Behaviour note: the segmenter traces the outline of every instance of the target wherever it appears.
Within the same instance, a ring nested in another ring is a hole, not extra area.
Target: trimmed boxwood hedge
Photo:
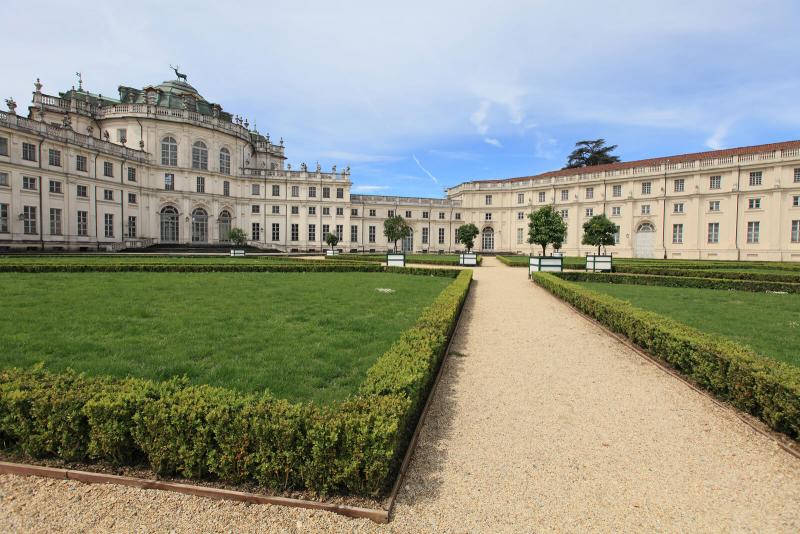
[[[795,439],[800,438],[800,369],[784,363],[760,356],[748,348],[717,336],[704,333],[655,313],[636,308],[628,302],[581,287],[550,273],[534,273],[533,279],[536,283],[611,329],[623,335],[655,357],[667,363],[695,383],[741,410],[760,418],[770,427]]]
[[[433,254],[410,254],[406,253],[406,259],[407,263],[411,263],[433,265],[440,265],[455,266],[459,265],[459,258],[453,258],[453,253],[448,256],[438,257]],[[386,261],[386,254],[342,254],[334,256],[325,256],[325,261],[340,262],[363,262],[380,263]],[[482,262],[482,257],[478,255],[477,260],[479,267]]]
[[[800,293],[800,283],[779,282],[759,280],[722,279],[688,276],[666,276],[617,273],[562,272],[557,275],[565,280],[640,285],[718,289],[724,289],[755,292],[764,292],[768,291],[794,293]]]
[[[400,338],[373,364],[357,395],[329,405],[289,402],[266,393],[246,394],[218,387],[190,385],[184,377],[162,382],[89,376],[73,372],[51,373],[38,366],[32,369],[8,369],[0,371],[0,448],[31,458],[58,458],[68,461],[101,461],[119,465],[148,464],[157,474],[253,483],[276,491],[303,490],[326,494],[335,492],[377,497],[391,485],[443,356],[471,283],[472,270],[455,271],[455,279],[422,313],[415,325],[401,334]],[[409,269],[389,269],[393,272],[405,272]]]
[[[771,273],[757,272],[752,272],[752,270],[730,271],[711,269],[691,269],[634,265],[620,262],[614,265],[614,273],[644,274],[668,276],[682,276],[723,279],[753,280],[796,283],[800,283],[800,272],[794,272],[786,270],[777,270]]]

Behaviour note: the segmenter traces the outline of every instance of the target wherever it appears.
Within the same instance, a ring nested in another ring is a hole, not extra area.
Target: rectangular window
[[[36,145],[29,143],[22,143],[22,156],[23,160],[27,161],[31,161],[33,162],[37,161],[36,154]]]
[[[174,174],[169,173],[165,173],[165,182],[164,189],[167,191],[174,191],[175,182],[174,181]]]
[[[323,224],[322,227],[322,234],[321,238],[324,240],[326,236],[330,233],[330,225],[326,224]]]
[[[707,238],[709,244],[715,244],[719,242],[719,222],[714,222],[712,223],[708,223],[708,234]]]
[[[651,182],[642,182],[641,185],[641,191],[642,195],[647,195],[651,194],[652,185]]]
[[[648,204],[643,204],[645,205],[641,205],[641,215],[649,215],[650,213],[650,205]]]
[[[62,189],[62,182],[53,180],[49,180],[49,192],[51,193],[55,193],[60,194],[63,192]]]
[[[50,208],[49,212],[50,214],[50,235],[62,235],[62,210],[58,208]]]
[[[622,192],[621,185],[613,185],[612,188],[612,196],[618,198],[622,196]]]
[[[443,245],[445,242],[445,229],[443,228],[439,228],[438,231],[438,244]]]
[[[760,209],[761,207],[761,198],[752,198],[748,199],[748,209]]]
[[[544,192],[539,192],[538,195],[538,202],[542,203],[545,202],[546,198],[546,193]]]
[[[298,215],[299,213],[299,207],[297,206],[291,206],[291,214],[294,215]]]
[[[290,231],[290,237],[291,241],[298,241],[299,239],[299,224],[291,224]]]
[[[792,220],[791,223],[791,243],[800,243],[800,220]]]
[[[342,188],[337,188],[336,191],[336,198],[341,199],[345,198],[344,197],[344,189]]]
[[[340,241],[344,240],[343,239],[343,225],[336,225],[335,228],[335,234]]]
[[[314,206],[309,206],[308,209],[308,214],[311,215],[316,215],[316,207]]]
[[[394,212],[395,214],[394,210],[388,210],[388,216],[389,218],[394,217]]]
[[[423,226],[422,231],[422,244],[428,244],[429,238],[428,228]]]
[[[88,236],[88,211],[77,211],[77,236]]]
[[[135,238],[137,234],[137,220],[136,216],[128,216],[127,231],[126,237],[131,238]]]
[[[358,241],[358,226],[356,225],[351,225],[351,230],[350,239],[351,243],[357,243]]]
[[[308,197],[311,198],[316,198],[316,187],[314,186],[310,186],[308,189]]]
[[[309,224],[308,227],[308,241],[312,242],[316,241],[316,225],[314,224]]]
[[[794,180],[793,178],[794,183],[800,183],[800,168],[795,168],[794,171]]]
[[[525,218],[525,213],[523,212],[517,212],[517,220],[524,220]]]
[[[291,196],[294,197],[299,197],[299,186],[298,186],[295,185],[291,186]]]
[[[412,218],[412,212],[407,210],[405,213],[405,217],[408,218]]]
[[[492,195],[485,195],[485,205],[490,206],[488,205],[492,205]]]
[[[524,229],[522,228],[517,228],[516,232],[517,240],[517,244],[523,244],[524,236]]]
[[[720,210],[720,201],[716,200],[714,201],[709,201],[709,211],[712,212],[719,212]]]
[[[254,196],[259,196],[260,194],[260,184],[251,184],[251,195]]]
[[[23,176],[23,189],[28,190],[36,190],[37,188],[37,181],[35,177],[33,177]]]
[[[685,179],[681,178],[682,179],[675,179],[674,182],[674,192],[684,192],[685,186]]]
[[[372,225],[368,227],[368,239],[369,243],[375,243],[376,241],[376,226]]]
[[[563,189],[565,190],[561,190],[561,194],[560,192],[562,202],[563,201],[568,201],[569,199],[569,190]]]
[[[593,208],[589,207],[590,208],[585,208],[585,216],[588,217],[592,217],[593,215]]]
[[[76,170],[82,172],[87,172],[88,163],[87,162],[87,156],[77,155],[76,158]]]
[[[104,189],[104,200],[109,201],[113,201],[113,190],[110,190],[106,189],[105,191]]]
[[[128,203],[131,204],[136,204],[137,202],[137,195],[134,193],[128,193]]]
[[[675,244],[683,244],[683,224],[673,224],[673,237],[672,242]]]
[[[712,176],[710,177],[709,178],[709,189],[713,190],[717,190],[721,189],[721,181],[722,177],[720,176]]]
[[[563,220],[564,220],[568,219],[569,211],[568,209],[564,209],[560,211],[560,215]]]
[[[110,162],[104,162],[103,165],[103,173],[105,177],[112,177],[114,176],[113,171],[113,164]]]
[[[119,143],[123,143],[123,144],[127,142],[127,138],[126,129],[124,128],[117,128],[116,132],[117,136],[117,142]]]
[[[440,212],[438,213],[438,217],[440,220],[444,220],[446,217],[446,216],[445,212]]]
[[[76,196],[79,197],[88,198],[88,191],[87,186],[83,185],[77,185],[76,188]]]
[[[272,241],[276,242],[280,240],[280,224],[278,223],[272,223],[272,231],[271,233]]]
[[[9,233],[9,226],[8,222],[9,218],[9,205],[4,203],[0,205],[0,233]]]
[[[279,215],[280,213],[280,206],[276,205],[273,205],[271,208],[271,213],[274,215]]]
[[[330,215],[330,207],[323,207],[322,210],[322,214],[325,215]]]
[[[674,203],[673,206],[673,213],[680,214],[680,213],[684,213],[684,204],[682,203]]]
[[[524,197],[524,193],[518,193],[517,196],[517,203],[520,204],[524,204],[525,200]]]
[[[0,172],[0,186],[9,186],[9,177],[8,173],[4,172]]]
[[[612,216],[620,216],[621,214],[621,207],[617,206],[613,207],[612,208]]]
[[[260,223],[255,222],[251,224],[251,239],[254,241],[260,241],[261,238],[260,233]]]
[[[260,212],[260,205],[251,205],[251,214],[259,214]]]
[[[37,228],[37,208],[34,206],[23,206],[23,230],[25,234],[33,235],[38,233]]]
[[[800,207],[800,196],[796,195],[792,197],[792,206],[795,207]]]
[[[61,167],[61,151],[54,149],[49,149],[48,153],[49,155],[49,165],[56,167]]]
[[[199,193],[204,193],[205,191],[205,178],[202,176],[197,176],[196,179],[196,192]]]
[[[762,185],[762,172],[760,171],[749,172],[749,186],[758,186]]]
[[[747,244],[755,244],[759,243],[760,231],[760,222],[756,221],[751,221],[747,223]]]
[[[8,150],[8,139],[4,137],[0,137],[0,156],[7,156],[9,155]]]
[[[460,212],[456,212],[455,215],[455,220],[461,220],[461,214]]]
[[[491,221],[492,219],[492,213],[488,212],[486,213],[485,214],[485,220],[487,221]]]
[[[369,216],[371,217],[375,217],[376,215],[376,210],[374,209],[370,209],[369,212]]]
[[[278,185],[272,185],[272,195],[273,197],[277,197],[280,196],[280,186]]]
[[[132,182],[136,182],[137,178],[137,175],[136,168],[132,167],[128,167],[127,172],[128,170],[128,178],[127,176],[128,181]]]
[[[354,217],[358,216],[358,209],[354,208],[351,208],[351,216],[355,216]]]
[[[336,210],[336,215],[339,216],[343,216],[344,209],[341,207],[337,207]]]
[[[593,199],[594,189],[593,187],[587,187],[585,190],[585,198],[588,199]]]
[[[328,187],[323,187],[322,190],[322,198],[330,198],[330,188]]]
[[[422,218],[425,219],[429,218],[429,212],[427,211],[423,211],[422,214]]]
[[[230,196],[230,182],[226,180],[227,181],[223,181],[223,196]]]
[[[104,216],[104,236],[108,238],[114,237],[114,218],[113,214],[106,213]]]

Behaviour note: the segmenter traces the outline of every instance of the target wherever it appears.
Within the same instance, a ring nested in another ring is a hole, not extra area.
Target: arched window
[[[161,242],[177,242],[179,239],[179,221],[177,209],[171,206],[166,206],[160,211]]]
[[[199,169],[208,170],[208,151],[206,145],[202,141],[198,141],[194,143],[192,150],[192,169]]]
[[[221,148],[219,156],[219,172],[223,174],[230,174],[230,151],[226,148]]]
[[[218,218],[219,242],[226,243],[230,241],[229,234],[232,228],[232,219],[230,214],[227,210],[223,210],[220,214]]]
[[[655,228],[654,227],[651,223],[647,222],[646,222],[644,223],[643,223],[638,227],[637,232],[647,232],[645,233],[655,232]]]
[[[485,227],[482,233],[482,250],[494,250],[494,230],[490,227]]]
[[[208,216],[206,211],[200,207],[192,211],[192,242],[208,242]]]
[[[161,163],[165,166],[177,166],[177,141],[172,137],[164,137],[161,142]]]

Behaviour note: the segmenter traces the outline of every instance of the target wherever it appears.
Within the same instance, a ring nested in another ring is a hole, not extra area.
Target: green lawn
[[[299,257],[273,256],[248,256],[244,257],[216,256],[164,256],[155,254],[147,255],[130,255],[126,254],[106,255],[87,255],[14,255],[0,256],[0,264],[45,264],[49,265],[54,264],[166,264],[225,264],[262,262],[281,263],[295,263],[309,261]]]
[[[295,401],[311,400],[323,403],[342,398],[355,391],[373,362],[398,338],[401,331],[413,325],[421,312],[453,280],[449,278],[377,273],[89,273],[0,274],[0,292],[4,297],[4,320],[0,322],[0,366],[29,366],[42,361],[47,369],[62,370],[68,367],[92,374],[162,379],[185,374],[195,383],[206,383],[247,392],[269,388],[275,395]],[[378,292],[376,288],[391,288],[393,293]]]
[[[703,331],[720,335],[749,346],[760,354],[795,365],[800,367],[800,294],[776,294],[704,289],[579,282],[581,286],[631,302],[635,306],[656,312]]]

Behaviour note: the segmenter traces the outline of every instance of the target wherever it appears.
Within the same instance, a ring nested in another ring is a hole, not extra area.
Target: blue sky
[[[260,132],[285,139],[290,163],[351,165],[355,193],[441,196],[444,188],[467,180],[521,176],[561,168],[576,140],[602,137],[619,146],[618,155],[627,160],[800,138],[800,1],[506,1],[304,2],[202,2],[37,2],[34,11],[28,2],[12,1],[4,6],[5,65],[0,97],[13,96],[21,106],[29,101],[35,78],[40,78],[51,95],[75,85],[75,70],[84,72],[85,89],[114,96],[118,85],[141,87],[175,77],[168,65],[177,63],[204,97],[256,123]]]

